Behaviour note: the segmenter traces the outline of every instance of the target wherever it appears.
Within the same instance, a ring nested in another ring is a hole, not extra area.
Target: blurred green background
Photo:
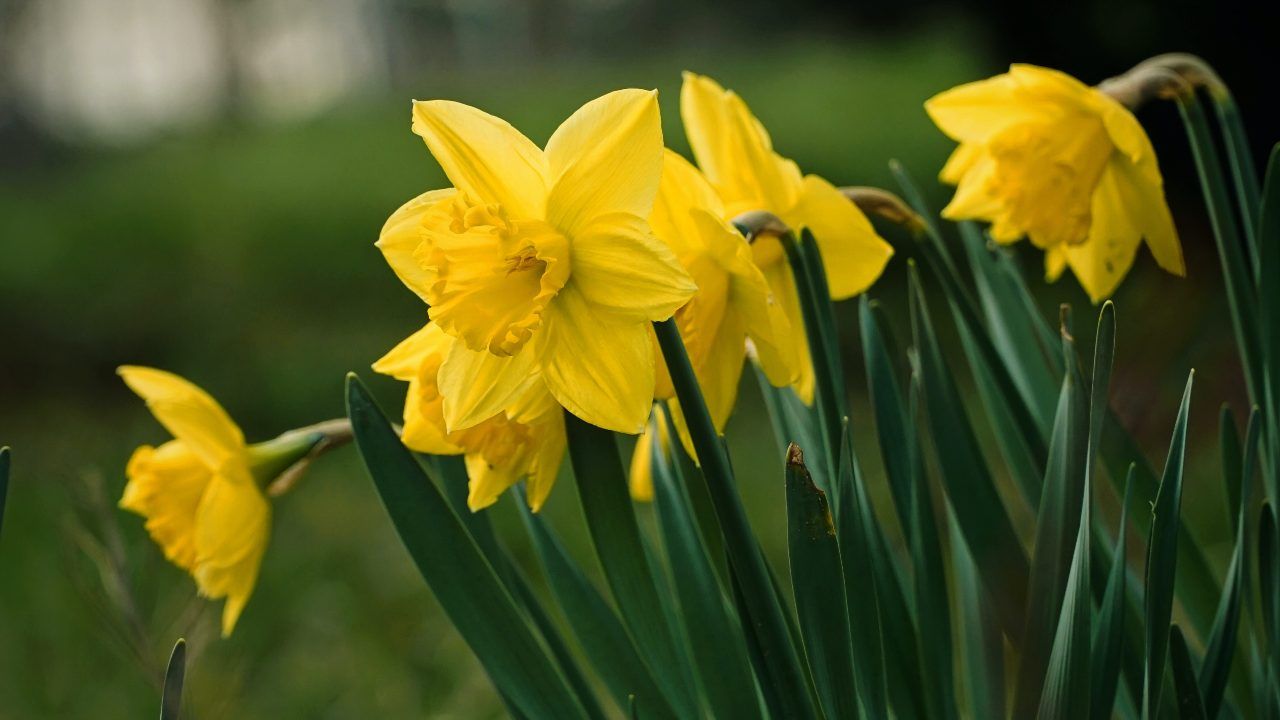
[[[155,712],[163,663],[176,636],[191,640],[186,710],[196,718],[359,717],[494,717],[503,713],[480,668],[439,610],[394,534],[352,449],[327,457],[276,507],[273,535],[257,589],[231,640],[216,639],[218,607],[195,598],[191,580],[165,562],[135,517],[114,509],[132,448],[165,435],[113,373],[124,362],[178,371],[212,392],[254,440],[342,413],[342,374],[356,369],[395,411],[403,389],[368,372],[369,363],[424,321],[425,307],[399,284],[372,245],[384,218],[408,198],[445,180],[409,124],[409,98],[452,97],[506,118],[539,143],[581,103],[618,86],[658,87],[667,144],[686,153],[677,107],[680,70],[698,70],[739,91],[770,130],[779,151],[838,184],[891,185],[887,161],[902,159],[940,207],[948,195],[933,179],[951,146],[927,121],[920,104],[935,91],[994,73],[1013,60],[1050,63],[1094,83],[1159,50],[1192,49],[1217,64],[1239,95],[1257,147],[1278,137],[1274,112],[1259,102],[1261,73],[1249,55],[1249,16],[1226,5],[1200,20],[1155,3],[1083,3],[1059,19],[998,3],[792,3],[637,0],[325,0],[2,0],[0,4],[0,443],[14,447],[14,475],[0,545],[0,717],[140,717]],[[1117,297],[1120,331],[1115,403],[1158,464],[1186,371],[1197,366],[1193,467],[1185,507],[1202,538],[1225,541],[1215,433],[1218,404],[1244,404],[1216,258],[1173,108],[1153,107],[1139,116],[1152,129],[1190,263],[1186,281],[1163,275],[1144,252]],[[762,469],[742,478],[752,518],[777,566],[785,569],[779,457],[750,374],[728,433],[736,466]],[[840,311],[862,459],[876,492],[883,490],[863,386],[853,315]],[[1047,314],[1063,301],[1076,305],[1078,331],[1092,326],[1092,308],[1070,277],[1050,287],[1038,280],[1040,259],[1024,247],[1019,253]],[[567,470],[545,512],[589,564],[579,509]],[[874,293],[901,319],[907,245],[886,228],[900,252]],[[493,511],[516,552],[536,571],[506,500]]]

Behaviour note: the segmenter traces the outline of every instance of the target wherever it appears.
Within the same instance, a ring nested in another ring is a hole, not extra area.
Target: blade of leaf
[[[1086,494],[1082,505],[1073,557],[1064,591],[1064,595],[1040,701],[1038,717],[1047,720],[1067,720],[1086,717],[1090,710],[1090,661],[1091,625],[1090,554],[1091,500],[1088,496],[1091,484],[1087,478],[1084,490]]]
[[[1196,680],[1196,675],[1187,645],[1180,628],[1175,623],[1170,629],[1169,648],[1179,719],[1184,720],[1205,720],[1206,712]]]
[[[522,712],[533,717],[586,718],[585,711],[505,589],[494,570],[438,488],[407,449],[356,375],[350,374],[347,381],[347,403],[356,443],[391,519],[417,567],[455,627],[470,646],[493,681]]]
[[[668,560],[671,567],[679,607],[685,620],[693,658],[712,716],[745,719],[762,717],[754,688],[755,683],[743,638],[742,628],[722,593],[709,554],[690,509],[691,503],[685,492],[686,483],[678,465],[668,464],[666,454],[654,442],[653,455],[655,505]]]
[[[551,529],[541,517],[532,513],[524,501],[517,503],[542,565],[549,586],[586,656],[620,707],[625,707],[630,699],[638,696],[646,717],[663,718],[676,717],[622,623],[604,598],[571,558]]]
[[[179,637],[173,648],[166,669],[162,693],[162,701],[160,715],[160,720],[179,720],[182,702],[185,673],[186,653],[186,640]]]
[[[676,646],[679,641],[663,614],[661,600],[655,587],[654,570],[648,561],[628,491],[628,485],[614,434],[567,414],[565,419],[570,459],[590,536],[623,621],[662,690],[680,716],[697,714],[698,704],[691,677],[687,675]]]
[[[961,665],[968,697],[969,709],[968,718],[1006,718],[1004,672],[1004,640],[998,619],[994,615],[993,605],[986,596],[973,561],[954,522],[950,524],[952,565],[955,572],[961,645],[963,652]]]
[[[886,677],[877,587],[878,581],[873,557],[882,536],[853,450],[851,432],[846,420],[841,446],[837,479],[833,486],[837,503],[836,522],[837,541],[842,567],[842,582],[848,610],[847,620],[853,651],[853,671],[859,698],[866,717],[888,717],[886,701]]]
[[[1088,422],[1069,327],[1062,328],[1062,342],[1066,371],[1063,376],[1038,515],[1023,638],[1021,645],[1012,712],[1014,717],[1033,717],[1038,705],[1043,712],[1042,694],[1052,689],[1044,687],[1050,656],[1056,641],[1063,603],[1072,596],[1064,594],[1075,560],[1087,482]],[[1052,690],[1061,693],[1068,688],[1060,687]],[[1068,642],[1074,637],[1069,634],[1062,642]]]
[[[855,690],[849,620],[840,549],[833,520],[825,493],[814,484],[807,470],[799,447],[793,444],[788,448],[786,462],[786,490],[790,567],[800,629],[816,688],[828,717],[853,718],[858,716],[858,696]]]
[[[1166,664],[1177,559],[1177,548],[1188,413],[1194,377],[1193,370],[1189,376],[1176,419],[1168,456],[1153,510],[1152,530],[1148,546],[1145,601],[1146,653],[1142,707],[1143,719],[1155,717],[1158,709]]]
[[[1095,720],[1107,720],[1111,718],[1121,672],[1122,654],[1124,650],[1127,572],[1126,563],[1126,552],[1128,517],[1133,484],[1131,478],[1126,483],[1122,504],[1119,530],[1112,559],[1112,564],[1101,603],[1098,623],[1094,630],[1091,648],[1091,664],[1092,676],[1090,685],[1092,701],[1089,717]]]
[[[672,319],[653,325],[691,436],[725,540],[726,553],[739,590],[735,594],[740,618],[747,631],[755,636],[752,641],[761,684],[773,684],[765,696],[783,704],[783,715],[802,718],[819,716],[809,678],[796,647],[768,565],[752,530],[736,488],[727,453],[716,431],[676,324]]]
[[[998,492],[942,354],[932,326],[917,272],[913,266],[910,272],[912,317],[925,411],[937,463],[949,501],[990,596],[995,603],[1007,636],[1019,644],[1022,636],[1029,567],[1027,557]]]
[[[1236,532],[1236,542],[1224,584],[1224,590],[1209,638],[1199,677],[1206,715],[1213,718],[1217,717],[1225,696],[1232,659],[1236,651],[1236,640],[1240,622],[1242,600],[1247,576],[1245,550],[1246,546],[1247,510],[1251,501],[1253,476],[1256,471],[1260,430],[1260,417],[1256,407],[1251,414],[1246,433],[1243,461],[1235,466],[1240,477],[1233,483],[1237,486],[1236,512],[1233,521]],[[1231,448],[1223,447],[1224,456],[1230,452]]]
[[[1263,376],[1265,396],[1261,404],[1264,408],[1269,446],[1268,454],[1273,470],[1267,474],[1266,494],[1273,502],[1280,498],[1280,486],[1277,481],[1280,475],[1274,468],[1280,461],[1280,143],[1273,147],[1268,165],[1259,220],[1258,245],[1261,254],[1259,279],[1261,343],[1265,360]]]

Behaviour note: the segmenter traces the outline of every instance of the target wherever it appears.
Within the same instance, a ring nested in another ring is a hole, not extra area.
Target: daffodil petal
[[[1064,249],[1067,261],[1078,281],[1095,304],[1111,296],[1132,265],[1141,237],[1141,231],[1136,222],[1129,196],[1131,188],[1125,186],[1116,172],[1109,168],[1101,178],[1092,200],[1092,222],[1089,235],[1084,243],[1077,245],[1067,245]]]
[[[794,349],[794,379],[793,386],[797,394],[806,405],[812,405],[814,396],[815,378],[805,327],[797,291],[790,268],[784,263],[775,263],[761,270],[770,288],[771,293],[786,319],[791,335],[783,340],[790,343]]]
[[[878,235],[864,214],[827,181],[817,176],[809,175],[804,178],[803,191],[798,206],[784,219],[795,228],[806,227],[812,232],[822,255],[831,297],[838,300],[854,296],[868,289],[879,277],[893,252],[893,248]]]
[[[558,407],[554,411],[531,423],[530,428],[533,434],[534,450],[531,466],[526,479],[528,504],[533,512],[540,511],[556,481],[567,445],[567,441],[563,413]]]
[[[437,355],[443,358],[454,340],[442,331],[439,326],[433,323],[427,323],[420,329],[398,344],[381,358],[373,364],[372,369],[376,372],[404,381],[412,380],[418,376],[421,366],[429,357]]]
[[[663,320],[668,318],[693,295],[697,288],[670,248],[652,235],[646,222],[638,216],[613,214],[598,217],[578,233],[573,244],[571,281],[589,303],[602,305],[638,319]]]
[[[647,324],[612,314],[593,304],[571,282],[557,297],[550,309],[540,342],[542,375],[548,388],[564,408],[583,420],[603,428],[632,434],[640,432],[648,415],[654,387],[654,358]]]
[[[768,209],[778,214],[793,205],[801,191],[800,174],[794,163],[775,154],[769,134],[739,96],[707,77],[685,72],[681,95],[681,114],[688,138],[698,164],[719,193],[730,216],[750,210]]]
[[[406,395],[403,415],[404,423],[401,435],[403,443],[409,448],[422,453],[446,455],[460,454],[463,449],[450,440],[446,432],[441,398],[437,390],[431,386],[435,379],[414,377],[410,379]]]
[[[144,400],[155,417],[175,437],[184,441],[199,458],[211,469],[221,468],[228,460],[243,454],[245,444],[242,432],[217,402],[203,390],[177,375],[156,369],[136,366],[122,366],[118,371],[125,383]]]
[[[1186,268],[1181,246],[1165,196],[1161,177],[1153,153],[1145,155],[1142,163],[1135,165],[1123,159],[1113,159],[1107,172],[1114,173],[1115,183],[1122,193],[1128,210],[1136,216],[1135,223],[1158,265],[1168,272],[1180,277],[1185,276]]]
[[[544,212],[548,182],[545,157],[538,147],[506,121],[464,104],[443,100],[413,102],[413,132],[421,136],[455,188],[482,203],[498,203],[515,217],[540,218]]]
[[[975,159],[965,174],[958,179],[956,191],[951,201],[942,211],[942,216],[950,220],[991,219],[999,217],[1005,214],[1002,203],[998,195],[991,192],[992,181],[997,166],[990,157],[983,156]]]
[[[424,193],[410,200],[395,211],[384,224],[378,240],[375,244],[399,279],[412,291],[425,301],[427,290],[433,279],[424,269],[414,254],[421,242],[422,218],[426,211],[439,202],[453,196],[457,192],[453,187]]]
[[[763,274],[750,260],[750,251],[744,247],[742,253],[733,265],[730,282],[730,306],[741,315],[747,335],[754,347],[756,360],[772,385],[782,387],[791,384],[798,378],[796,351],[792,343],[790,324],[780,303],[775,299]]]
[[[468,454],[465,460],[469,480],[467,504],[470,511],[476,512],[494,504],[501,495],[519,480],[519,475],[512,467],[490,465],[480,454]]]
[[[652,502],[654,493],[653,480],[653,444],[655,440],[655,429],[652,421],[639,436],[635,445],[629,467],[629,491],[633,500],[639,502]]]
[[[964,84],[935,95],[925,103],[925,109],[930,118],[941,131],[953,139],[965,143],[981,143],[1013,124],[1041,120],[1051,117],[1052,107],[1043,102],[1029,102],[1019,96],[1020,86],[1008,73],[990,78]]]
[[[576,242],[578,232],[602,215],[621,213],[645,218],[650,214],[662,171],[662,135],[656,91],[630,89],[611,92],[584,105],[560,126],[547,143],[546,157],[553,183],[547,203],[547,219]]]
[[[669,149],[664,151],[663,174],[650,222],[655,234],[678,254],[699,249],[699,228],[691,224],[690,212],[695,209],[703,211],[717,218],[725,218],[725,207],[716,191],[704,175],[686,159]]]
[[[254,588],[270,531],[270,505],[260,490],[253,484],[234,482],[214,476],[198,508],[195,540],[197,555],[194,576],[202,594],[211,598],[226,598],[222,621],[223,637],[230,635],[243,608]]]
[[[447,429],[451,432],[471,427],[501,412],[537,381],[535,353],[528,348],[509,357],[498,356],[486,351],[472,351],[462,342],[455,342],[439,371],[438,378],[439,391],[444,398],[443,409]]]
[[[1067,265],[1067,258],[1064,246],[1056,246],[1050,248],[1045,251],[1045,278],[1047,282],[1056,282],[1061,276]]]

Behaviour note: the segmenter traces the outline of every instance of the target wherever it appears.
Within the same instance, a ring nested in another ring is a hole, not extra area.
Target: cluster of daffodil
[[[376,244],[398,278],[427,304],[427,322],[372,366],[408,384],[401,426],[393,431],[357,381],[349,383],[349,422],[323,423],[252,446],[216,402],[185,380],[157,370],[127,367],[120,372],[175,439],[134,453],[121,506],[144,516],[152,537],[210,598],[226,598],[222,631],[230,634],[255,583],[270,527],[270,504],[319,453],[354,436],[402,540],[510,706],[526,717],[597,717],[598,706],[579,667],[479,512],[523,480],[524,513],[558,599],[582,645],[617,702],[644,716],[955,717],[947,576],[960,596],[970,713],[1052,717],[1109,717],[1116,698],[1124,716],[1154,717],[1168,660],[1182,701],[1194,694],[1216,713],[1223,701],[1239,609],[1251,469],[1267,454],[1271,499],[1280,444],[1255,415],[1233,471],[1239,509],[1237,553],[1222,594],[1195,544],[1177,575],[1181,600],[1206,651],[1200,681],[1189,680],[1186,643],[1171,616],[1188,394],[1162,479],[1123,443],[1102,443],[1114,332],[1113,308],[1103,307],[1089,395],[1066,326],[1061,341],[1040,316],[1002,246],[1026,238],[1042,252],[1049,281],[1069,268],[1095,304],[1113,295],[1144,241],[1159,267],[1178,276],[1186,271],[1154,151],[1132,109],[1154,96],[1181,103],[1204,175],[1218,163],[1197,133],[1196,87],[1209,88],[1223,120],[1246,221],[1246,249],[1228,237],[1215,178],[1206,179],[1250,390],[1272,420],[1280,418],[1269,362],[1280,368],[1280,333],[1267,325],[1280,291],[1265,280],[1277,257],[1256,248],[1280,223],[1267,224],[1230,97],[1203,63],[1160,57],[1096,88],[1047,68],[1016,64],[1005,74],[945,91],[924,104],[935,124],[959,144],[939,177],[957,188],[942,217],[958,221],[979,295],[971,294],[911,181],[902,176],[907,203],[882,190],[836,186],[781,155],[742,98],[707,77],[686,73],[678,108],[696,164],[665,147],[656,92],[620,89],[584,104],[540,148],[504,120],[444,99],[413,102],[412,125],[452,184],[414,197],[389,217]],[[901,393],[883,321],[863,296],[860,319],[871,397],[893,501],[912,557],[905,572],[888,548],[852,450],[831,302],[866,294],[894,254],[867,214],[897,220],[911,232],[953,312],[1005,465],[1039,517],[1031,556],[1015,530],[941,352],[914,266],[911,271],[911,393]],[[787,486],[795,630],[743,512],[721,439],[747,362],[758,368],[773,421],[788,447]],[[1156,513],[1133,521],[1150,536],[1144,609],[1129,606],[1123,539],[1090,561],[1094,457],[1103,458],[1118,493],[1128,498],[1123,466]],[[618,615],[569,561],[540,517],[567,450]],[[614,433],[639,435],[630,464],[630,498],[655,502],[677,601],[663,596],[656,550],[642,538],[620,482]],[[943,488],[954,561],[945,573],[924,456]],[[1091,650],[1090,562],[1110,567]],[[1145,648],[1122,647],[1119,619],[1133,611],[1147,619]],[[1019,655],[1010,694],[1004,692],[1005,642]],[[1146,661],[1144,672],[1127,675],[1117,697],[1120,659]],[[1280,572],[1262,583],[1280,604]],[[988,223],[990,247],[971,223]]]

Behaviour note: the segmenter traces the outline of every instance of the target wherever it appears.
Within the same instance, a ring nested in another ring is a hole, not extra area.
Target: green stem
[[[821,306],[826,305],[829,313],[831,303],[819,297],[806,252],[791,233],[785,233],[780,239],[787,256],[798,294],[815,377],[815,399],[822,427],[825,478],[835,478],[836,456],[840,443],[840,431],[842,414],[836,379],[839,374],[838,351],[834,346],[834,321],[828,316],[825,320]],[[812,243],[812,239],[806,234],[807,242]]]
[[[817,712],[800,659],[787,626],[783,608],[773,591],[771,575],[736,491],[727,453],[713,424],[675,321],[669,320],[654,323],[655,332],[674,385],[716,514],[725,537],[725,547],[732,570],[741,588],[742,607],[747,611],[742,620],[756,638],[765,676],[759,679],[774,686],[789,718],[817,718]]]
[[[1251,403],[1260,404],[1263,385],[1260,373],[1257,308],[1258,299],[1248,261],[1244,255],[1238,227],[1227,196],[1227,184],[1220,159],[1209,132],[1208,122],[1198,98],[1193,94],[1186,94],[1178,97],[1179,109],[1185,125],[1201,183],[1222,266],[1233,323]]]
[[[1258,240],[1258,222],[1260,215],[1260,185],[1247,136],[1238,107],[1230,93],[1222,89],[1209,92],[1223,133],[1228,160],[1234,177],[1238,203],[1244,221],[1245,239],[1254,272],[1255,283],[1260,282],[1261,261]]]

